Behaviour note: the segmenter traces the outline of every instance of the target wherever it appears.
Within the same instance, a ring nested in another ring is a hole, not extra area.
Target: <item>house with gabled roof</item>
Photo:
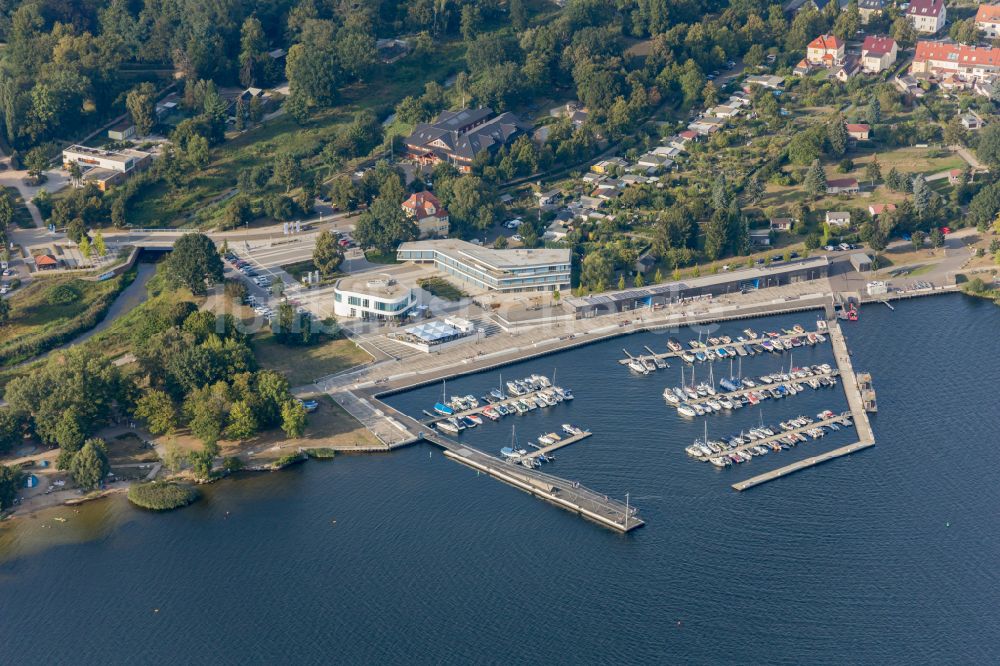
[[[947,13],[944,0],[911,0],[907,12],[906,17],[913,25],[917,32],[930,34],[937,33],[945,26]]]
[[[897,60],[898,46],[895,40],[890,37],[868,35],[862,44],[861,57],[861,66],[865,72],[876,73],[888,68]]]
[[[845,43],[833,34],[823,34],[811,41],[807,46],[807,52],[806,59],[809,64],[831,68],[839,65],[843,63],[845,55]]]
[[[478,109],[462,109],[458,111],[444,111],[431,123],[419,123],[406,140],[408,157],[421,164],[433,164],[448,162],[464,173],[470,172],[474,157],[485,151],[494,153],[531,129],[531,125],[524,122],[513,113],[505,112],[495,116],[493,109],[486,107]]]

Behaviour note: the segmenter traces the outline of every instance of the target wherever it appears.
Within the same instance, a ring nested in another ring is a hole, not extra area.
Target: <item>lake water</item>
[[[723,471],[687,458],[682,449],[701,433],[703,419],[681,419],[661,399],[662,388],[681,379],[677,368],[638,378],[617,364],[622,349],[664,348],[666,336],[641,333],[505,368],[505,378],[557,371],[557,382],[575,390],[575,402],[485,425],[460,437],[494,454],[510,441],[513,423],[522,442],[570,422],[593,429],[594,436],[560,451],[548,471],[633,502],[648,525],[626,536],[611,532],[448,460],[434,447],[421,445],[383,456],[345,456],[272,474],[216,483],[199,504],[159,516],[132,509],[123,498],[60,511],[67,523],[39,517],[0,531],[0,656],[4,662],[270,663],[471,663],[995,663],[1000,662],[1000,582],[996,564],[1000,549],[1000,449],[997,435],[1000,307],[955,295],[864,308],[860,322],[844,326],[857,370],[872,371],[881,409],[873,419],[877,446],[739,494],[729,484],[796,459],[854,441],[852,429]],[[839,386],[708,419],[710,435],[847,405]],[[440,385],[392,397],[391,403],[415,415],[440,397]],[[722,325],[722,333],[812,323],[813,316],[806,314]],[[495,372],[448,381],[448,394],[483,394],[499,380]],[[744,359],[743,373],[758,376],[788,364],[788,355]],[[794,352],[795,365],[832,361],[828,345]]]

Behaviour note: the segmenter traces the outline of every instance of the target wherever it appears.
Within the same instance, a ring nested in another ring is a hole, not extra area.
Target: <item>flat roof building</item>
[[[145,168],[151,163],[152,157],[150,153],[129,149],[117,151],[74,145],[63,150],[63,167],[68,170],[71,164],[76,163],[85,169],[83,181],[96,183],[101,191],[105,191],[112,186],[123,182],[134,173]]]
[[[433,263],[436,269],[463,282],[485,290],[508,293],[519,292],[568,290],[570,286],[571,264],[571,251],[567,249],[506,249],[502,250],[485,248],[463,241],[452,239],[403,242],[397,250],[397,260],[418,263]]]
[[[414,290],[399,283],[392,277],[385,275],[361,275],[339,279],[334,288],[334,312],[336,316],[365,319],[401,319],[407,316],[417,304]]]
[[[657,307],[697,299],[709,299],[715,296],[750,291],[829,277],[829,259],[822,255],[801,260],[719,273],[712,275],[640,288],[563,299],[564,305],[572,309],[578,319],[638,309]]]

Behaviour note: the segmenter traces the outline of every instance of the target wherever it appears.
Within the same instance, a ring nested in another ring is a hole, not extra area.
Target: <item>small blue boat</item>
[[[448,416],[454,414],[454,410],[449,406],[440,402],[439,402],[434,405],[434,411],[441,415]]]
[[[706,360],[706,356],[704,352],[698,351],[696,352],[695,353],[695,357],[698,361],[703,362]]]
[[[476,427],[477,423],[468,417],[462,417],[460,420],[463,425],[467,428]]]

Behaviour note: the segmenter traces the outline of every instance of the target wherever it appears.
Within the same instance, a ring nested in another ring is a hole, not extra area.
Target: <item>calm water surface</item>
[[[61,512],[67,523],[40,517],[0,530],[0,661],[83,663],[439,662],[446,663],[997,663],[1000,659],[1000,583],[996,563],[1000,550],[1000,450],[997,439],[1000,308],[959,295],[864,309],[861,322],[845,327],[857,369],[872,371],[879,396],[875,448],[739,494],[729,483],[855,439],[851,430],[722,472],[687,458],[682,449],[702,430],[703,420],[683,420],[663,404],[662,388],[680,379],[677,367],[639,379],[616,364],[622,349],[664,348],[665,336],[643,333],[505,368],[508,377],[557,371],[557,382],[575,389],[576,401],[480,427],[461,438],[494,454],[510,441],[513,423],[522,442],[568,422],[592,428],[596,435],[559,452],[548,470],[621,498],[628,492],[648,526],[622,537],[447,460],[432,446],[416,446],[387,456],[347,456],[274,474],[218,483],[195,506],[163,516],[134,511],[122,498]],[[708,419],[711,434],[731,434],[756,423],[847,407],[839,386]],[[416,415],[441,396],[437,385],[391,398],[393,404]],[[450,381],[447,393],[482,395],[499,380],[496,372]],[[777,370],[789,358],[771,355],[743,361],[744,373],[758,375]],[[832,360],[829,344],[795,353],[795,365]],[[752,321],[757,330],[813,321],[809,314]],[[746,322],[721,328],[734,336]]]

